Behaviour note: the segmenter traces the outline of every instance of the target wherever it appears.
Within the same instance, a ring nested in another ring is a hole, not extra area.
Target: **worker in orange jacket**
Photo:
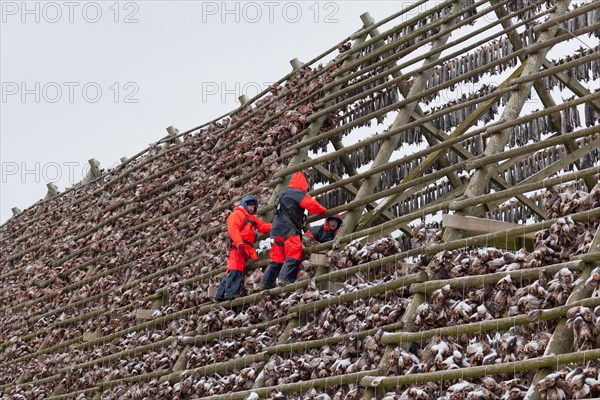
[[[314,214],[319,214],[328,210],[307,193],[308,185],[306,178],[302,172],[296,172],[292,177],[290,183],[278,196],[276,200],[276,210],[271,229],[270,236],[274,241],[270,251],[270,261],[265,271],[262,283],[264,289],[273,288],[277,277],[281,285],[294,282],[298,276],[302,255],[302,236],[304,224],[304,211],[307,210]]]
[[[254,244],[258,235],[257,231],[261,233],[268,233],[271,228],[271,224],[263,221],[255,215],[258,208],[258,201],[256,197],[252,195],[248,195],[242,198],[241,206],[237,206],[234,211],[227,219],[227,227],[229,238],[228,244],[229,250],[229,254],[227,260],[227,269],[225,277],[220,282],[214,301],[231,300],[240,296],[240,291],[243,285],[244,280],[245,262],[249,259],[257,259],[258,257],[254,248]]]

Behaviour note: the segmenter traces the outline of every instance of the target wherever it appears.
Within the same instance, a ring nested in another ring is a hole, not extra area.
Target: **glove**
[[[249,255],[246,249],[246,245],[242,243],[241,243],[236,246],[236,247],[239,254],[246,259],[249,258]]]

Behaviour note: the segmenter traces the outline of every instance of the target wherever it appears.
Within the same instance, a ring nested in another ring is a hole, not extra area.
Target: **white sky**
[[[104,168],[115,165],[122,156],[131,156],[166,134],[165,127],[172,125],[183,131],[213,119],[236,108],[238,95],[245,93],[250,97],[287,74],[292,69],[288,61],[296,57],[308,61],[360,28],[360,14],[368,10],[376,20],[384,18],[410,3],[395,1],[349,1],[249,2],[153,1],[117,2],[111,1],[84,2],[74,1],[41,2],[1,1],[2,18],[0,32],[0,80],[2,84],[2,97],[0,105],[0,223],[11,217],[11,207],[26,208],[45,196],[47,182],[55,182],[61,191],[82,179],[89,158],[96,158]],[[98,87],[102,92],[100,96],[95,95]],[[126,102],[127,96],[136,103]]]

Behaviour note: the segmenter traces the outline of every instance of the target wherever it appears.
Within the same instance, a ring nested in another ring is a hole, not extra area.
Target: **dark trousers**
[[[280,280],[290,283],[294,282],[297,278],[301,261],[293,258],[287,258],[283,263],[269,262],[269,263],[265,271],[262,283],[268,288],[274,287],[276,278],[279,277]]]
[[[214,298],[217,301],[225,300],[229,300],[239,296],[240,291],[243,285],[244,279],[244,274],[242,271],[234,270],[229,270],[223,278],[220,283],[218,287],[217,292]]]

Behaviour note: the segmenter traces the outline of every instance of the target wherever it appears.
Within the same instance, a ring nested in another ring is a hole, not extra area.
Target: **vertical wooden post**
[[[48,190],[46,195],[43,200],[47,200],[52,198],[58,195],[59,194],[58,189],[58,188],[55,184],[51,183],[49,183],[46,185]]]
[[[298,59],[299,58],[295,58],[291,60],[290,59],[290,63],[294,71],[300,68],[305,64]]]
[[[170,137],[175,137],[179,134],[179,130],[176,128],[172,126],[170,126],[166,128],[166,129]],[[178,144],[182,143],[181,138],[177,137],[172,140],[172,143],[177,144]]]
[[[88,160],[90,167],[90,169],[84,178],[83,177],[82,183],[86,183],[94,180],[101,176],[100,164],[101,163],[94,158],[92,158]]]

